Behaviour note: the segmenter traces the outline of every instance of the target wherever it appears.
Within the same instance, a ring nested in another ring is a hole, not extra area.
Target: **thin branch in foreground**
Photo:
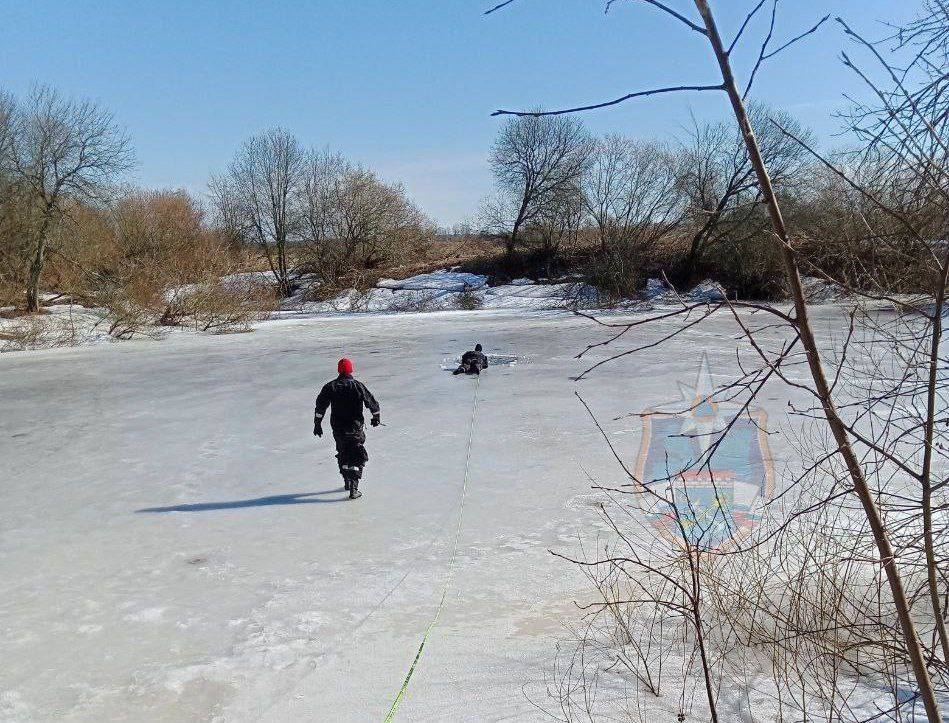
[[[764,58],[765,61],[779,54],[794,44],[817,31],[830,17],[830,14],[826,15],[813,26],[807,30],[794,37],[773,51],[767,54]]]
[[[640,0],[640,2],[644,2],[657,8],[678,20],[694,31],[704,36],[708,36],[705,28],[690,20],[682,14],[669,7],[663,3],[656,0]],[[608,0],[605,9],[605,13],[608,13],[611,8],[618,0]],[[514,0],[508,0],[509,2]]]
[[[504,8],[505,7],[513,3],[516,0],[503,0],[503,1],[491,8],[487,10],[482,14],[489,15]]]
[[[617,105],[633,98],[676,92],[705,91],[721,91],[725,89],[723,84],[715,85],[692,85],[667,87],[631,93],[610,101],[594,104],[570,108],[550,111],[515,111],[500,109],[493,112],[491,116],[500,116],[504,115],[524,117],[525,116],[536,117],[567,114],[602,108]]]
[[[736,34],[729,46],[726,52],[730,55],[739,41],[748,25],[767,0],[759,0],[755,7],[746,15],[745,19]]]
[[[757,59],[751,71],[742,96],[743,101],[748,96],[757,74],[764,61],[765,54],[773,36],[775,25],[778,0],[773,0],[770,18],[769,28],[760,48]]]
[[[767,48],[773,33],[775,18],[775,13],[772,12],[770,29],[767,37],[759,52],[759,56],[751,73],[742,97],[747,98],[759,70],[764,63],[778,55],[803,39],[817,32],[823,24],[829,20],[830,14],[826,15],[810,28],[800,33],[787,41],[773,51],[768,52]],[[732,48],[730,45],[727,54],[731,53]],[[775,2],[774,9],[778,6]]]

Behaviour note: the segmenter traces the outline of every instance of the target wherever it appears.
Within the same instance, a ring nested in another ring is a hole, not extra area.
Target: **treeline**
[[[203,199],[181,191],[148,191],[118,183],[133,161],[132,145],[107,110],[41,86],[20,100],[0,91],[0,306],[16,314],[37,312],[44,291],[108,311],[113,336],[131,336],[144,326],[190,324],[202,329],[242,327],[286,297],[325,297],[347,287],[371,284],[375,277],[398,266],[418,271],[444,258],[445,239],[399,186],[330,150],[307,148],[287,130],[273,129],[245,140],[225,170],[213,176]],[[663,275],[679,286],[712,277],[739,297],[774,298],[784,294],[782,271],[755,176],[740,135],[726,123],[697,123],[681,142],[669,143],[611,135],[594,138],[574,116],[522,116],[503,123],[489,155],[497,192],[482,208],[480,228],[458,241],[453,261],[493,275],[551,276],[577,272],[611,297],[633,296],[648,277]],[[812,135],[785,112],[753,105],[751,120],[802,255],[804,271],[860,289],[914,290],[921,259],[898,242],[904,226],[812,158]],[[865,157],[852,170],[879,201],[902,203],[906,190],[888,180],[885,158],[869,163]],[[233,282],[235,273],[254,269],[270,271],[253,284]],[[926,228],[920,205],[913,224]]]
[[[649,276],[665,275],[674,284],[687,285],[709,277],[742,298],[776,298],[784,295],[784,271],[771,237],[764,201],[742,138],[732,123],[697,123],[678,144],[635,139],[615,134],[594,138],[575,116],[514,116],[501,128],[490,155],[498,192],[483,208],[484,227],[504,240],[509,266],[518,271],[534,268],[548,275],[581,269],[592,283],[617,298],[634,294]],[[913,290],[921,264],[917,252],[905,253],[892,240],[902,232],[899,225],[814,158],[812,134],[787,113],[760,105],[750,106],[751,123],[802,253],[805,271],[860,289]],[[892,199],[903,191],[883,181],[871,189],[880,199]],[[865,165],[855,172],[871,185],[876,170]],[[847,166],[848,156],[840,153],[835,160]],[[888,243],[881,243],[880,228],[885,229]]]
[[[226,169],[212,178],[206,200],[179,190],[149,191],[118,183],[134,161],[130,141],[107,111],[90,102],[70,99],[49,88],[37,88],[22,100],[0,92],[0,306],[28,313],[39,311],[46,293],[108,310],[112,335],[125,338],[150,325],[193,324],[204,330],[244,325],[293,292],[301,276],[328,293],[346,276],[410,258],[413,252],[431,242],[436,230],[399,186],[382,181],[374,172],[330,151],[306,149],[288,132],[277,128],[245,140]],[[266,275],[235,275],[252,268],[272,271],[272,284]]]

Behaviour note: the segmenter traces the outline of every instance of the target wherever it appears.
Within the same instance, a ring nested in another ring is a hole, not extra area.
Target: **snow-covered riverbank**
[[[267,319],[252,324],[249,329],[260,328],[278,320],[329,317],[354,314],[392,314],[446,312],[532,312],[576,309],[617,313],[640,312],[666,305],[674,305],[683,302],[713,302],[723,299],[722,288],[710,281],[703,282],[679,296],[658,279],[649,279],[639,298],[610,303],[591,286],[575,279],[538,283],[525,278],[491,287],[485,275],[445,270],[402,279],[384,279],[366,291],[351,289],[327,301],[305,301],[309,291],[305,287],[294,296],[283,301]],[[58,301],[45,307],[42,315],[0,319],[0,352],[23,351],[49,348],[89,346],[117,341],[109,331],[111,322],[107,310]],[[178,326],[143,326],[130,336],[155,340],[199,333],[185,323]],[[262,271],[221,278],[222,286],[258,288],[267,282],[268,275]],[[818,280],[810,279],[808,287],[815,303],[833,303],[840,298],[839,291]],[[170,301],[194,290],[191,286],[170,289],[165,297]]]

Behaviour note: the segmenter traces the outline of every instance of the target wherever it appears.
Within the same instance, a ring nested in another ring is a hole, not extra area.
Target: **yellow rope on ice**
[[[453,580],[454,568],[461,528],[469,480],[470,459],[475,420],[478,406],[480,381],[480,374],[476,383],[467,439],[463,485],[457,523],[452,545],[452,551],[448,567],[448,577],[433,618],[426,630],[413,660],[401,686],[385,718],[383,723],[391,723],[394,719],[418,664],[425,646],[438,620]]]

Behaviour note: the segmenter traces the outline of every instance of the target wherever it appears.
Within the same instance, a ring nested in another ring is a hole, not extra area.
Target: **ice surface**
[[[0,356],[0,454],[4,467],[0,496],[0,640],[0,720],[138,721],[381,721],[396,694],[441,596],[459,507],[473,393],[480,396],[454,582],[399,713],[402,721],[549,720],[534,704],[556,707],[546,696],[557,645],[583,617],[573,603],[592,599],[579,570],[548,553],[578,554],[578,537],[596,538],[599,498],[586,475],[611,486],[625,479],[573,394],[578,385],[627,460],[636,458],[640,426],[626,415],[666,402],[679,381],[692,379],[703,348],[717,374],[733,367],[736,329],[726,316],[677,337],[659,353],[625,357],[579,385],[570,378],[603,356],[573,359],[588,343],[604,340],[603,329],[568,314],[439,313],[424,315],[290,319],[262,324],[254,334],[227,336],[176,335],[159,344],[145,341]],[[385,427],[368,430],[370,456],[361,501],[349,502],[341,490],[330,440],[311,436],[313,396],[344,354],[356,360],[357,374],[380,399]],[[439,361],[468,347],[474,339],[489,353],[527,357],[532,364],[493,367],[477,382],[440,372]],[[658,720],[670,720],[676,700],[652,701]],[[769,393],[772,419],[782,418],[788,398]],[[637,332],[636,344],[669,332],[663,324]]]
[[[483,308],[521,308],[526,309],[563,308],[578,303],[581,307],[588,308],[596,304],[597,296],[595,288],[579,283],[539,284],[531,285],[519,283],[486,288],[484,299]]]
[[[252,334],[225,337],[177,336],[162,343],[138,342],[0,356],[0,451],[5,469],[0,506],[0,620],[5,664],[0,666],[1,718],[84,720],[380,720],[395,695],[441,594],[460,495],[473,385],[438,371],[438,361],[480,339],[487,351],[531,355],[533,365],[492,368],[482,381],[469,492],[453,589],[405,703],[399,720],[483,720],[501,717],[540,718],[521,689],[542,690],[562,624],[576,616],[572,602],[586,587],[577,571],[551,557],[546,548],[570,548],[587,521],[567,504],[590,490],[575,464],[580,457],[595,469],[609,469],[607,453],[578,411],[569,377],[579,366],[571,357],[598,330],[572,317],[505,318],[490,314],[431,314],[422,325],[416,315],[271,322]],[[359,502],[344,500],[330,442],[311,435],[313,396],[344,353],[356,359],[357,373],[381,400],[386,427],[369,430],[371,459]]]

